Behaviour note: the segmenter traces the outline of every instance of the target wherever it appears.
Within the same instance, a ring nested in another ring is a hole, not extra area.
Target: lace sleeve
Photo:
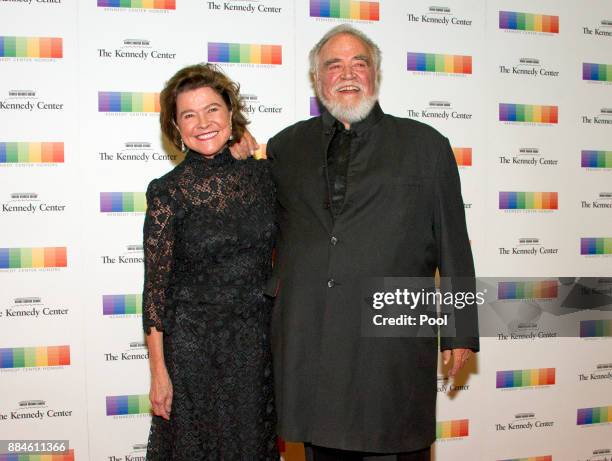
[[[144,262],[143,317],[143,326],[146,333],[150,334],[151,327],[155,327],[159,331],[163,331],[163,320],[166,307],[166,297],[173,261],[174,231],[173,226],[174,210],[169,192],[159,180],[153,180],[149,185],[146,195],[147,201],[147,210],[145,218],[143,232]]]

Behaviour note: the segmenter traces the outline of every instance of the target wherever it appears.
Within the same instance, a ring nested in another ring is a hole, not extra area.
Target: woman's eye
[[[209,112],[214,112],[218,111],[218,108],[216,107],[211,107],[210,109],[209,107]]]

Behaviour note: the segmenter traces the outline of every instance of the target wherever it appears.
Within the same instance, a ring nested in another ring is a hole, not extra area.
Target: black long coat
[[[318,445],[350,450],[392,453],[422,449],[435,440],[436,371],[438,342],[436,338],[369,338],[361,336],[360,287],[364,277],[400,276],[433,277],[437,267],[442,275],[474,275],[473,261],[467,233],[458,172],[453,154],[447,139],[425,124],[384,114],[377,103],[366,119],[351,126],[356,135],[352,140],[345,202],[340,214],[334,218],[331,213],[325,167],[327,149],[332,138],[334,118],[328,113],[290,126],[269,140],[267,149],[278,190],[278,217],[280,229],[274,274],[268,285],[268,293],[276,296],[272,325],[272,335],[279,434],[289,441],[305,441]],[[462,347],[478,350],[477,338],[441,338],[442,349]]]

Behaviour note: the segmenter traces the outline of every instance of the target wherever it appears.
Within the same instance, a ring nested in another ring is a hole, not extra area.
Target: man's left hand
[[[458,349],[446,350],[442,351],[443,364],[448,365],[450,361],[452,355],[452,361],[453,361],[451,370],[449,372],[449,377],[454,377],[466,363],[472,354],[472,351],[469,349],[457,348]]]

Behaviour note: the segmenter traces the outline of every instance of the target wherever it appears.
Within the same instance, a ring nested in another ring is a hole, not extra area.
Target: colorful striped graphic
[[[103,295],[103,315],[119,315],[138,314],[142,314],[142,294],[120,294],[118,295]]]
[[[0,142],[0,163],[64,163],[64,142]]]
[[[98,94],[98,112],[142,112],[147,113],[160,112],[159,93],[122,92],[108,92],[100,91]]]
[[[176,0],[97,0],[97,7],[129,8],[152,9],[157,9],[176,10]]]
[[[337,0],[310,0],[310,16],[315,17],[332,18],[358,20],[379,21],[380,17],[379,5],[378,1]]]
[[[612,151],[605,151],[585,150],[581,150],[581,166],[585,168],[612,168]],[[0,151],[0,163],[1,161],[1,149]]]
[[[519,209],[524,210],[528,209],[549,210],[554,210],[558,209],[558,192],[526,192],[504,191],[499,191],[499,209]]]
[[[498,282],[498,299],[502,300],[513,299],[550,299],[558,297],[558,282],[554,280],[548,281],[524,281],[502,282]]]
[[[426,53],[408,52],[407,57],[407,71],[414,71],[433,72],[463,74],[472,74],[472,56],[452,55]]]
[[[581,246],[580,255],[597,255],[612,254],[612,237],[595,237],[591,238],[581,238]]]
[[[441,439],[461,437],[467,437],[469,434],[469,419],[460,419],[462,420],[457,420],[441,421],[436,423],[436,438]]]
[[[559,33],[559,16],[535,14],[509,11],[499,11],[499,29],[515,30],[539,32],[550,33]]]
[[[150,412],[150,403],[148,394],[141,395],[132,395],[110,396],[106,396],[106,415],[109,416],[123,415],[140,414],[145,414]]]
[[[612,422],[612,406],[606,406],[602,407],[584,408],[577,410],[577,425],[584,425],[605,423]]]
[[[321,114],[321,110],[319,104],[319,103],[316,97],[310,97],[310,116],[320,116]]]
[[[552,457],[551,455],[548,455],[544,456],[540,456],[524,458],[509,459],[505,460],[499,460],[502,461],[552,461]]]
[[[606,64],[584,63],[583,64],[582,80],[601,81],[605,81],[612,82],[612,64]]]
[[[55,454],[0,454],[0,461],[74,461],[74,450],[70,449],[67,453]]]
[[[452,147],[453,152],[458,166],[472,166],[472,148],[466,147]]]
[[[100,212],[146,212],[146,196],[144,192],[100,192]]]
[[[276,45],[244,44],[234,43],[208,42],[208,61],[220,63],[238,63],[263,64],[282,65],[282,45]]]
[[[40,367],[44,367],[70,365],[70,346],[65,345],[59,346],[22,347],[12,348],[0,348],[0,368],[6,369],[13,368]]]
[[[30,37],[8,36],[0,36],[0,57],[31,58],[48,58],[55,59],[63,57],[63,39],[56,37]]]
[[[253,156],[256,160],[260,160],[268,158],[267,157],[267,145],[268,144],[264,143],[262,144],[258,144],[258,148],[253,152]]]
[[[0,248],[0,269],[40,268],[67,267],[67,247],[40,247],[38,248]]]
[[[527,105],[523,104],[499,103],[499,121],[516,122],[524,122],[550,124],[558,124],[558,106]]]
[[[612,336],[612,320],[608,319],[604,319],[600,320],[586,320],[580,321],[580,337],[608,337]]]
[[[541,369],[511,370],[505,371],[497,371],[496,376],[496,388],[510,388],[535,386],[554,385],[555,383],[555,368],[543,368]]]

